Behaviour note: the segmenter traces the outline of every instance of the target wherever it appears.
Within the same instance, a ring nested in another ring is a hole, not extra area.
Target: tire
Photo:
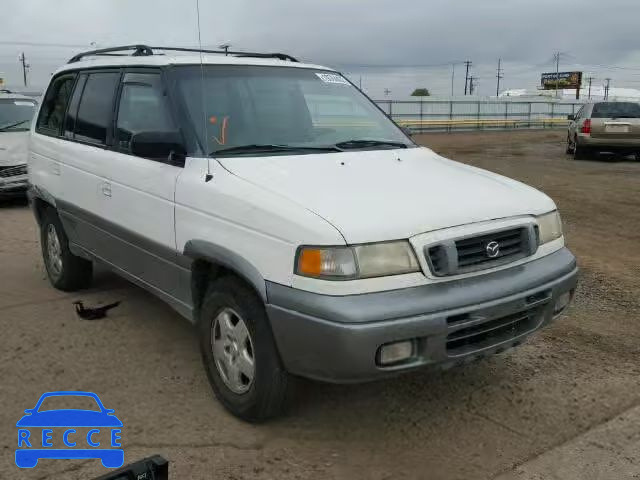
[[[235,276],[225,276],[214,281],[210,284],[201,306],[198,321],[198,328],[201,353],[210,384],[217,398],[230,413],[246,421],[257,422],[277,416],[282,413],[290,399],[293,389],[293,379],[285,370],[280,359],[263,303],[256,293]],[[251,362],[247,363],[247,358],[251,358],[253,367],[253,379],[244,374],[243,370],[250,371]],[[240,326],[240,322],[244,322],[249,342],[245,341],[244,329]],[[225,331],[232,340],[225,341]]]
[[[87,288],[91,285],[93,265],[90,261],[73,255],[69,249],[67,236],[60,220],[54,209],[48,207],[44,212],[40,228],[42,255],[49,280],[52,286],[60,290],[70,292]]]
[[[576,141],[574,144],[574,150],[573,152],[574,160],[581,160],[588,159],[592,155],[592,151],[586,147],[582,146]]]
[[[574,154],[574,152],[575,146],[571,143],[570,138],[570,136],[567,136],[567,140],[566,149],[565,153],[569,155]]]

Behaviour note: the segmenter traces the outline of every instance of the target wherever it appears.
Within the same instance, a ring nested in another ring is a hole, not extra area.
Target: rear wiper
[[[339,147],[331,145],[329,146],[318,146],[316,147],[304,146],[284,145],[274,144],[251,144],[247,145],[243,145],[225,148],[213,151],[209,155],[214,157],[220,155],[233,154],[256,153],[283,152],[338,152],[342,151]]]
[[[362,148],[381,146],[388,146],[394,148],[408,148],[407,144],[400,142],[388,141],[384,140],[362,139],[353,139],[346,141],[340,142],[335,144],[335,146],[341,149]]]
[[[4,131],[9,129],[20,125],[26,123],[30,121],[28,120],[23,120],[14,124],[4,125],[0,127],[0,131]]]

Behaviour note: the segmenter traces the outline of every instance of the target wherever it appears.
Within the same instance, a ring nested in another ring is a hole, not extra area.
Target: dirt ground
[[[445,156],[518,179],[542,190],[555,199],[563,216],[568,244],[578,258],[582,270],[579,290],[570,313],[521,347],[476,364],[441,373],[418,372],[389,381],[352,386],[333,386],[302,381],[298,401],[286,417],[255,427],[229,416],[212,396],[199,357],[196,338],[189,324],[156,298],[106,272],[98,273],[93,289],[79,294],[66,294],[53,290],[45,279],[35,222],[24,202],[4,203],[0,212],[0,479],[88,479],[106,472],[99,461],[41,460],[33,470],[20,470],[13,464],[18,432],[14,424],[47,390],[92,390],[124,422],[123,441],[126,463],[157,452],[171,461],[171,479],[297,479],[368,478],[490,479],[518,468],[522,464],[597,427],[640,404],[640,162],[603,157],[578,163],[564,155],[563,132],[540,131],[536,132],[428,134],[417,139]],[[83,321],[75,315],[71,302],[78,299],[93,303],[123,300],[122,304],[107,320]]]

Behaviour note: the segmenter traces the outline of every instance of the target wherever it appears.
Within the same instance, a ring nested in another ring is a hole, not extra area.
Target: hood
[[[490,172],[449,160],[426,148],[367,151],[287,156],[219,158],[224,167],[237,176],[296,202],[324,218],[338,229],[349,243],[361,243],[408,238],[420,233],[459,225],[527,214],[542,214],[554,209],[555,205],[546,195],[526,185]]]
[[[28,149],[29,131],[21,131],[19,132],[0,132],[0,167],[7,166],[12,166],[27,163],[28,153]]]

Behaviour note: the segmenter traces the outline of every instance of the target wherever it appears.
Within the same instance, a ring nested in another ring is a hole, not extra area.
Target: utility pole
[[[24,52],[22,52],[18,59],[22,64],[23,74],[24,85],[26,88],[27,84],[27,69],[31,66],[27,63],[26,58]]]
[[[500,81],[503,77],[502,72],[503,72],[501,66],[501,59],[499,59],[498,61],[497,76],[496,74],[497,78],[496,97],[500,96],[499,95],[500,83]]]
[[[392,91],[388,88],[385,88],[384,91],[385,96],[388,96],[391,92]]]
[[[588,99],[592,98],[591,97],[591,90],[593,77],[591,76],[590,76],[587,78],[588,82]]]
[[[466,65],[465,84],[465,87],[464,94],[466,97],[468,88],[469,72],[469,69],[472,64],[472,62],[467,60],[463,63]]]
[[[606,78],[605,80],[606,82],[604,94],[604,100],[608,100],[610,85],[611,78]]]
[[[555,95],[556,99],[558,97],[559,79],[559,65],[561,52],[557,52],[554,54],[554,58],[556,63],[556,82]]]
[[[452,63],[451,82],[451,94],[452,98],[454,94],[454,86],[455,68],[455,63]]]
[[[473,76],[470,76],[469,79],[469,95],[473,95],[475,88],[474,80],[477,78]]]

